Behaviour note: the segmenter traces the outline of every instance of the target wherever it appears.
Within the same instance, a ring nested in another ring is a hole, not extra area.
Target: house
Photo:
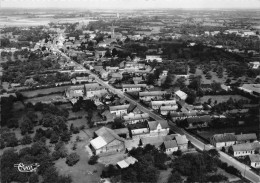
[[[144,60],[148,61],[152,61],[156,60],[158,62],[162,62],[162,60],[161,55],[146,55],[146,59]]]
[[[250,62],[249,65],[252,69],[258,69],[260,66],[260,62],[258,61],[254,61],[256,62]]]
[[[155,121],[149,121],[148,124],[149,130],[151,135],[167,135],[169,132],[169,126],[167,121],[165,120],[159,120]]]
[[[129,124],[128,127],[131,133],[133,139],[134,137],[135,139],[135,136],[139,137],[143,135],[149,134],[149,129],[147,123],[148,122],[140,122],[133,124]]]
[[[78,98],[83,97],[85,92],[84,85],[80,85],[78,86],[70,86],[65,90],[65,94],[67,98],[71,99],[75,98],[73,99],[80,99]]]
[[[236,143],[238,144],[245,143],[249,143],[254,141],[257,140],[257,137],[255,133],[250,133],[248,134],[240,134],[236,135]]]
[[[217,134],[213,135],[210,139],[210,143],[217,148],[220,149],[223,147],[228,147],[234,145],[236,143],[237,139],[235,135],[236,134],[230,133],[225,133],[223,134]]]
[[[148,144],[153,145],[157,148],[159,149],[164,141],[164,137],[162,136],[151,136],[147,137],[141,137],[140,139],[142,143],[142,145],[143,147],[147,145]]]
[[[112,73],[117,72],[119,69],[119,67],[113,67],[107,66],[106,69],[107,72]]]
[[[102,79],[107,80],[108,78],[109,73],[103,69],[101,70],[99,71],[101,72],[99,72]]]
[[[245,143],[243,144],[236,144],[231,146],[229,150],[230,154],[231,152],[233,156],[236,157],[251,155],[251,154],[255,154],[255,148],[252,143]]]
[[[250,166],[254,168],[260,168],[260,154],[252,154],[248,156],[249,162],[250,162]]]
[[[186,119],[188,124],[188,125],[187,129],[207,127],[211,120],[211,119],[210,115],[203,115],[205,116],[201,116],[191,117]]]
[[[171,117],[173,121],[186,119],[192,117],[196,117],[197,115],[197,111],[189,111],[187,112],[174,112],[170,113],[171,115]]]
[[[167,92],[165,91],[146,91],[144,92],[139,92],[139,99],[144,101],[148,102],[152,100],[162,100]]]
[[[148,113],[137,114],[131,113],[125,116],[123,116],[123,118],[126,124],[134,124],[138,122],[142,122],[146,121],[150,118]]]
[[[111,75],[112,79],[116,80],[120,80],[119,81],[123,79],[123,77],[122,73],[112,73]]]
[[[138,160],[131,156],[129,157],[128,157],[125,159],[121,161],[117,162],[117,167],[118,165],[121,169],[129,167],[131,165],[136,164],[134,163],[138,162]]]
[[[128,109],[130,105],[129,104],[127,105],[121,105],[113,106],[109,106],[110,112],[110,113],[114,114],[118,117],[120,117],[124,115],[125,114],[127,114],[127,109]]]
[[[186,139],[186,135],[178,135],[180,136],[176,136],[175,139],[177,143],[178,147],[179,150],[184,151],[188,149],[188,142],[189,142],[187,138]]]
[[[171,140],[163,142],[162,146],[162,150],[164,150],[166,154],[170,155],[171,154],[174,152],[176,152],[178,150],[178,146],[176,140]]]
[[[164,101],[151,101],[150,106],[151,104],[152,109],[157,110],[162,106],[176,106],[177,108],[176,101],[174,100],[166,100]]]
[[[187,94],[180,90],[179,90],[175,92],[176,97],[180,100],[186,100],[187,98]]]
[[[122,88],[123,92],[129,92],[140,91],[148,86],[145,84],[122,84]]]
[[[95,96],[100,97],[104,94],[107,93],[107,90],[102,86],[97,83],[87,83],[89,84],[85,84],[86,98],[89,99]]]
[[[90,141],[90,147],[95,155],[99,155],[105,153],[113,153],[123,151],[125,150],[125,140],[117,135],[113,130],[106,127],[103,127],[96,131],[95,132],[95,137],[94,139]]]
[[[177,105],[173,105],[171,106],[161,106],[159,110],[161,115],[164,115],[165,116],[172,112],[176,111],[178,108],[178,106]]]

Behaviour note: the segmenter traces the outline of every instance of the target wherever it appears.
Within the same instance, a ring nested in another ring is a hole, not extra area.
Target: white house
[[[121,105],[113,106],[109,106],[110,112],[110,113],[114,114],[118,117],[120,117],[124,114],[127,114],[127,109],[128,109],[130,105],[129,104],[127,105]]]
[[[149,121],[148,124],[150,130],[150,134],[153,135],[167,135],[169,132],[169,126],[167,121],[165,120],[159,120],[157,121]]]
[[[255,148],[254,148],[252,143],[245,143],[243,144],[237,144],[233,145],[230,147],[230,151],[231,151],[234,157],[246,156],[248,155],[255,154]]]
[[[128,92],[141,91],[142,89],[147,87],[147,85],[145,84],[122,84],[122,88],[123,92]]]
[[[89,84],[85,84],[86,98],[89,99],[95,96],[101,97],[103,94],[107,93],[107,90],[102,86],[97,83],[87,83]]]
[[[161,115],[167,115],[167,114],[177,110],[178,108],[178,106],[176,105],[172,105],[170,106],[162,106],[160,107],[160,111]]]
[[[240,87],[237,88],[244,91],[244,92],[248,92],[250,94],[255,94],[260,95],[260,84],[244,84]]]
[[[146,91],[144,92],[139,92],[139,99],[144,101],[148,102],[152,100],[159,100],[163,99],[165,94],[166,94],[166,91]]]
[[[128,115],[124,116],[123,117],[124,120],[126,124],[134,124],[138,122],[143,122],[148,120],[150,116],[149,115],[148,113],[144,113],[140,114],[129,113]]]
[[[163,147],[162,148],[164,149],[165,153],[169,155],[172,154],[172,153],[177,151],[178,150],[178,146],[176,140],[171,140],[163,142]]]
[[[256,62],[250,62],[249,65],[250,65],[252,69],[258,69],[260,66],[260,62],[258,61],[254,61]]]
[[[213,135],[210,139],[210,143],[214,146],[219,149],[223,147],[226,147],[231,146],[235,144],[237,139],[235,135],[232,133],[227,133],[223,134],[217,134]]]
[[[163,101],[151,101],[151,105],[152,109],[157,110],[162,106],[176,106],[177,107],[176,101],[174,100],[167,100]]]
[[[256,168],[260,168],[260,154],[251,154],[253,155],[249,155],[250,165],[251,167]]]
[[[186,135],[179,135],[181,136],[176,136],[175,139],[177,143],[178,147],[179,150],[184,151],[188,149],[188,138],[187,140]]]
[[[149,61],[157,60],[155,61],[159,62],[163,62],[162,61],[161,55],[146,55],[146,59],[144,60]]]

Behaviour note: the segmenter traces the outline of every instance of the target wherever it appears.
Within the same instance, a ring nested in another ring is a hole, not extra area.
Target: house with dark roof
[[[211,119],[210,115],[203,115],[205,116],[201,116],[191,117],[186,119],[188,124],[188,125],[187,129],[191,129],[200,128],[207,127],[211,120]]]
[[[178,150],[178,146],[176,140],[171,140],[167,141],[164,141],[161,147],[163,151],[164,149],[165,153],[169,155],[172,154],[172,153],[177,151]]]
[[[214,146],[219,149],[223,147],[228,147],[235,144],[237,140],[236,135],[233,133],[225,133],[223,134],[217,134],[213,135],[210,139],[210,143]]]
[[[253,154],[255,154],[255,146],[254,148],[253,143],[246,143],[242,144],[237,144],[233,145],[229,148],[229,152],[235,157],[245,156]]]
[[[247,160],[249,163],[251,167],[256,168],[260,168],[260,154],[252,154],[248,156]]]
[[[125,140],[117,135],[113,130],[106,127],[103,127],[93,133],[95,134],[95,138],[90,141],[90,147],[95,155],[97,155],[109,153],[113,153],[120,152],[125,150]]]
[[[150,121],[149,120],[148,125],[150,132],[151,135],[167,135],[169,132],[169,126],[167,121],[165,120],[158,120],[156,121]]]
[[[257,137],[255,133],[250,133],[248,134],[240,134],[236,135],[236,142],[237,144],[244,143],[249,143],[254,141],[257,140]]]

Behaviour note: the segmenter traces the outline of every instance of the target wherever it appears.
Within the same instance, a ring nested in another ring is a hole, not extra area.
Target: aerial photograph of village
[[[0,7],[0,123],[0,183],[7,183],[211,183],[215,182],[228,183],[260,183],[260,0],[254,0],[23,0],[0,0]]]

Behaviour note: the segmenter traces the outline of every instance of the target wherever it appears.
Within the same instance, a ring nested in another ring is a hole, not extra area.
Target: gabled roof
[[[131,156],[129,157],[128,157],[125,159],[121,161],[117,162],[117,165],[121,168],[126,168],[130,165],[132,164],[136,164],[134,163],[139,161],[138,160]]]
[[[162,129],[166,129],[170,127],[169,126],[166,120],[160,120],[156,121],[149,121],[148,123],[150,130],[154,130],[157,129],[158,124],[160,124],[162,128]]]
[[[168,140],[170,141],[165,141],[164,144],[165,148],[167,149],[171,148],[178,147],[176,140]]]
[[[172,105],[176,105],[176,101],[174,100],[168,100],[164,101],[151,101],[152,106],[162,106],[163,104],[167,106]]]
[[[237,139],[235,135],[230,133],[225,133],[227,134],[217,134],[213,135],[212,139],[213,138],[216,142],[225,142],[236,141]]]
[[[145,113],[141,114],[132,114],[124,116],[123,117],[125,121],[134,120],[145,119],[149,119],[149,114],[148,113]]]
[[[136,88],[145,87],[148,85],[144,84],[122,84],[122,87],[125,88]]]
[[[128,104],[126,105],[121,105],[113,106],[109,106],[110,110],[110,111],[123,110],[127,110],[128,109],[130,105]]]
[[[249,140],[256,140],[257,138],[255,133],[251,133],[249,134],[242,134],[236,135],[236,137],[238,141]]]
[[[90,141],[91,145],[96,149],[99,149],[104,146],[108,144],[107,143],[103,138],[103,137],[100,136]]]
[[[249,154],[250,161],[253,162],[260,162],[260,154],[251,154],[250,156]]]
[[[210,115],[205,115],[203,116],[199,116],[187,118],[187,122],[190,123],[205,122],[210,122],[211,120],[211,119]]]
[[[180,90],[179,90],[174,93],[182,100],[186,100],[187,96],[187,94]]]
[[[139,92],[139,95],[140,97],[145,96],[161,96],[167,93],[165,92],[167,91],[147,91],[149,92],[145,91],[147,92]]]
[[[105,88],[97,83],[87,83],[89,84],[85,84],[85,87],[86,91],[94,91],[103,89]]]
[[[174,111],[178,109],[178,106],[177,105],[174,105],[170,106],[161,106],[160,110],[163,111]]]
[[[106,127],[103,127],[99,129],[100,130],[95,131],[95,133],[98,137],[102,137],[107,144],[111,142],[116,139],[122,141],[124,141],[124,139],[118,136],[113,130]]]
[[[254,150],[255,149],[252,145],[252,143],[242,143],[244,144],[240,144],[232,145],[232,147],[233,151],[241,151]]]
[[[188,143],[188,140],[185,135],[180,135],[182,136],[176,136],[175,139],[178,145],[188,144],[186,143]]]

